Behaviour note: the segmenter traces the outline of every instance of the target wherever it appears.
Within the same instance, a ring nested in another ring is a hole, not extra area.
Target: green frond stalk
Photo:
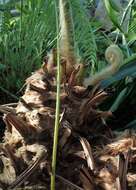
[[[59,125],[60,108],[60,82],[61,78],[60,67],[60,58],[59,41],[59,25],[58,18],[57,5],[55,0],[54,0],[56,15],[56,22],[57,38],[57,89],[56,106],[55,122],[54,135],[53,149],[52,156],[52,164],[51,181],[51,190],[55,190],[55,181],[56,169],[56,165],[57,149],[58,141]]]

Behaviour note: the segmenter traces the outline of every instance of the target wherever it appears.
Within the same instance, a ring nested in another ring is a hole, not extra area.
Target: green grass
[[[32,0],[27,3],[21,4],[16,5],[18,9],[22,12],[19,17],[12,17],[7,10],[2,13],[2,22],[3,22],[0,33],[0,59],[1,63],[0,70],[0,86],[11,92],[16,93],[22,86],[26,78],[31,72],[40,67],[42,63],[43,58],[54,44],[56,39],[55,32],[55,25],[54,16],[53,5],[52,1],[37,1],[37,4],[33,5]],[[38,2],[42,2],[39,5]]]

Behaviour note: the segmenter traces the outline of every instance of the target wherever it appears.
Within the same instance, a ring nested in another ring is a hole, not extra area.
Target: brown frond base
[[[89,87],[87,89],[78,84],[77,76],[80,69],[78,66],[72,72],[66,75],[62,72],[61,93],[60,97],[61,101],[61,106],[59,138],[59,142],[57,158],[56,189],[58,190],[65,189],[70,190],[74,189],[95,190],[99,189],[102,190],[125,190],[129,189],[131,190],[136,188],[136,168],[135,164],[136,160],[136,138],[135,133],[125,132],[122,136],[118,133],[113,133],[106,124],[106,118],[112,116],[112,112],[105,112],[98,110],[98,105],[109,96],[109,92],[104,91],[97,86],[93,88]],[[49,63],[49,58],[44,65],[30,77],[26,81],[26,89],[24,94],[21,98],[16,108],[7,109],[3,107],[1,108],[5,110],[4,120],[6,124],[6,129],[3,141],[0,146],[0,188],[5,189],[41,189],[50,190],[51,161],[53,138],[55,114],[56,94],[56,81],[55,77],[56,73],[56,69],[54,65]]]

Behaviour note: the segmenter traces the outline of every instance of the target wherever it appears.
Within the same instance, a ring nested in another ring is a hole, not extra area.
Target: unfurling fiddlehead
[[[116,45],[112,45],[110,46],[106,49],[105,56],[106,59],[111,65],[107,67],[100,72],[93,76],[85,79],[83,83],[84,86],[86,87],[90,85],[94,86],[95,85],[99,83],[101,81],[109,77],[118,71],[119,68],[123,61],[123,54],[120,48]]]

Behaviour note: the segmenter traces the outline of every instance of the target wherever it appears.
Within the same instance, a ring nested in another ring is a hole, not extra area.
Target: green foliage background
[[[0,76],[0,86],[5,89],[14,93],[18,91],[24,83],[24,79],[33,71],[40,66],[43,58],[52,47],[55,46],[56,42],[55,14],[54,9],[54,1],[50,0],[26,0],[19,1],[13,0],[8,3],[2,4],[0,11],[1,16],[0,39]],[[91,25],[85,11],[85,7],[81,7],[81,3],[78,0],[74,1],[70,1],[71,5],[71,10],[73,17],[73,23],[75,31],[75,39],[76,43],[75,51],[77,55],[81,57],[85,60],[92,63],[93,69],[96,65],[96,50],[95,37],[92,30]],[[12,14],[10,11],[14,9],[17,11],[16,14]]]

